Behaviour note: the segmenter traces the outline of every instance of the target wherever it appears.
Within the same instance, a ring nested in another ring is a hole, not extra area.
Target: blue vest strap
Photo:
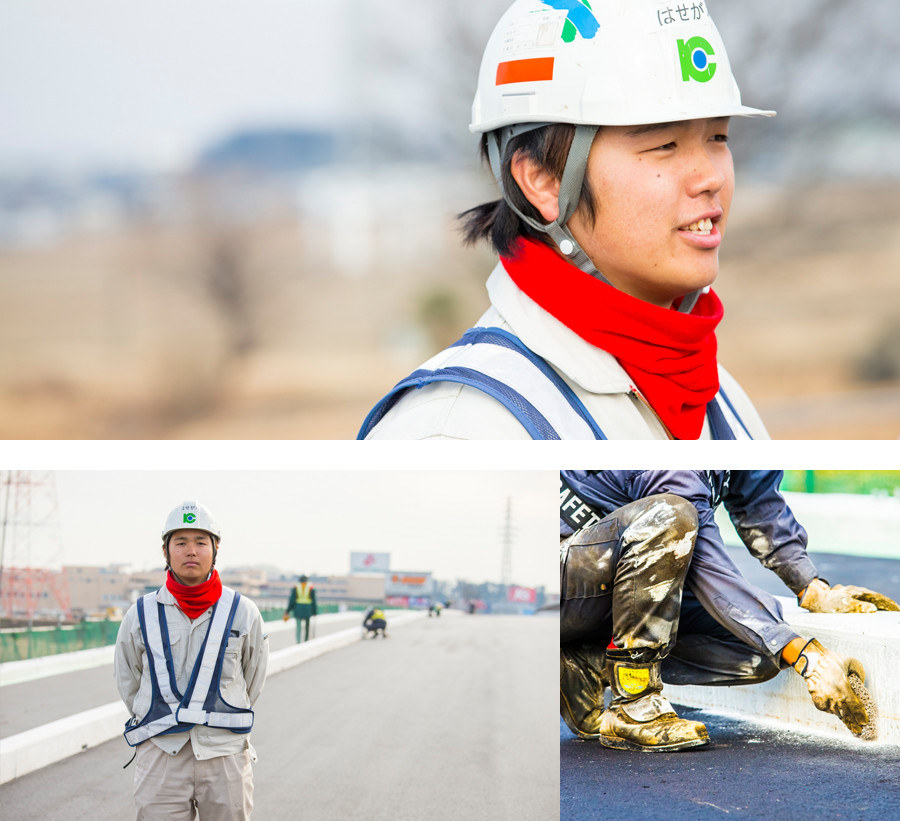
[[[520,390],[479,370],[473,361],[472,366],[460,364],[432,368],[421,368],[394,386],[388,394],[379,401],[365,419],[357,437],[363,440],[408,390],[439,382],[453,382],[478,389],[500,402],[512,413],[534,440],[559,440],[561,436],[552,422]],[[606,439],[605,435],[571,388],[548,363],[521,343],[519,339],[505,330],[497,328],[474,328],[469,330],[444,353],[466,346],[490,345],[511,351],[520,356],[552,384],[558,394],[562,396],[570,411],[595,439]],[[455,356],[453,361],[465,361]]]

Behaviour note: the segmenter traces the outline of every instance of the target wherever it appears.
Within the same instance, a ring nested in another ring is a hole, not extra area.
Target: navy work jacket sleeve
[[[738,534],[750,553],[766,567],[774,571],[794,594],[799,594],[817,575],[816,569],[806,552],[808,540],[806,531],[797,521],[779,490],[779,486],[783,475],[783,471],[729,471],[729,480],[722,499],[724,505]]]
[[[780,652],[797,634],[784,621],[780,604],[774,597],[754,586],[744,578],[726,550],[713,514],[720,501],[725,504],[746,544],[749,537],[755,546],[748,548],[765,564],[784,578],[798,579],[815,570],[805,551],[805,533],[796,522],[777,490],[781,472],[745,472],[759,475],[737,477],[738,471],[566,471],[561,475],[567,485],[603,517],[627,503],[661,493],[672,493],[689,501],[698,511],[699,528],[686,583],[705,608],[716,620],[744,642],[779,663]],[[573,530],[561,522],[561,536]]]

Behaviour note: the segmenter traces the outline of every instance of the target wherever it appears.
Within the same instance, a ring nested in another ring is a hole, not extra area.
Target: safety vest
[[[304,583],[295,585],[296,595],[295,604],[311,604],[312,600],[310,591],[312,590],[312,586],[306,583]]]
[[[502,403],[536,440],[585,439],[607,439],[602,430],[572,389],[546,361],[525,346],[516,336],[500,328],[477,327],[469,330],[455,343],[429,360],[419,369],[393,387],[375,406],[364,421],[357,438],[364,439],[407,390],[438,382],[453,382],[479,389]],[[706,407],[712,439],[753,439],[724,390],[720,387],[718,394]]]
[[[236,733],[249,733],[253,724],[253,709],[230,706],[221,696],[220,688],[223,663],[228,640],[241,595],[223,585],[222,595],[214,607],[203,646],[194,665],[185,694],[179,692],[172,664],[172,656],[164,605],[156,600],[157,592],[149,593],[137,600],[137,612],[147,657],[152,691],[151,707],[143,718],[132,717],[126,724],[124,735],[129,746],[137,746],[153,736],[188,731],[194,724],[231,730]]]
[[[385,620],[385,617],[383,611],[379,609],[374,609],[370,618],[372,620]]]

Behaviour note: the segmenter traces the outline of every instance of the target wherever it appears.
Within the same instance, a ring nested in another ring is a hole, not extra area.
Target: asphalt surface
[[[113,673],[113,664],[109,663],[95,667],[4,686],[0,690],[0,740],[41,725],[119,700]],[[290,621],[287,629],[281,629],[280,622],[270,634],[270,652],[295,645],[294,621]],[[336,622],[318,622],[315,635],[321,636],[349,628],[354,622],[349,620]]]
[[[555,729],[559,621],[551,616],[471,616],[459,614],[418,620],[395,629],[389,638],[362,641],[270,677],[257,704],[252,740],[259,757],[255,767],[255,818],[261,821],[389,821],[487,819],[494,821],[545,821],[559,817],[559,757]],[[20,821],[122,820],[134,817],[132,790],[133,769],[122,769],[132,752],[120,738],[0,786],[0,815]]]
[[[671,754],[651,754],[605,749],[598,742],[578,740],[560,720],[560,821],[594,821],[599,818],[698,819],[765,819],[769,821],[830,821],[834,819],[885,821],[900,819],[900,747],[864,743],[849,735],[845,741],[766,726],[676,705],[678,715],[705,723],[712,739],[711,745]]]

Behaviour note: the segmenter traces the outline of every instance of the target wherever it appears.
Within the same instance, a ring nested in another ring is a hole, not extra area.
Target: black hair
[[[511,201],[524,215],[543,223],[542,215],[525,197],[511,173],[511,161],[518,151],[561,180],[575,132],[575,126],[570,124],[547,124],[549,125],[518,135],[510,140],[501,161],[501,174],[504,190]],[[526,238],[536,240],[553,247],[553,243],[547,234],[535,229],[521,219],[503,198],[474,207],[457,216],[466,246],[473,245],[482,240],[488,241],[499,256],[511,256],[519,239]],[[582,186],[579,207],[584,207],[591,219],[595,219],[596,202],[586,174]],[[488,135],[482,135],[481,154],[483,161],[489,164]]]

